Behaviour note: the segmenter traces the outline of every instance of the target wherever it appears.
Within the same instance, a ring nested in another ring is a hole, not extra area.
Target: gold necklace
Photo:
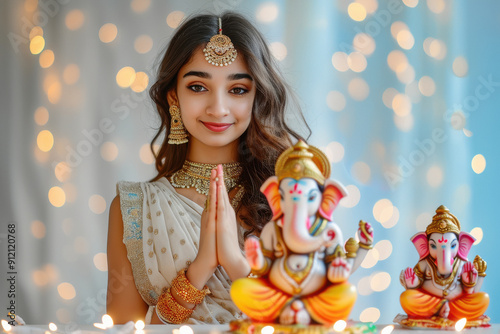
[[[208,196],[209,192],[211,171],[218,166],[215,164],[197,163],[186,160],[185,161],[182,168],[170,176],[170,181],[173,187],[178,188],[194,188],[199,193]],[[224,175],[224,182],[228,193],[238,185],[240,188],[237,193],[231,204],[232,204],[235,209],[242,196],[242,186],[237,184],[242,171],[243,170],[239,162],[222,164]]]

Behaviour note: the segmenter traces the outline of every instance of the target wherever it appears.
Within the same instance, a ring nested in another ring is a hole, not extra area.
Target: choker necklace
[[[170,176],[170,181],[173,187],[178,188],[189,188],[193,187],[199,193],[208,196],[209,192],[211,171],[218,166],[215,164],[197,163],[186,160],[185,161],[182,168]],[[242,171],[241,163],[235,162],[233,163],[228,163],[222,164],[224,175],[224,181],[228,193],[237,186],[240,188],[232,202],[238,197],[242,198],[243,187],[237,184]]]

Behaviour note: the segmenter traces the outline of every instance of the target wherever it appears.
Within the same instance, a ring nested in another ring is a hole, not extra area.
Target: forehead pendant
[[[219,18],[219,27],[218,34],[212,36],[210,40],[206,46],[203,50],[206,60],[211,64],[217,66],[226,66],[232,63],[236,59],[237,55],[237,51],[234,47],[229,37],[222,34],[222,29],[221,18]]]

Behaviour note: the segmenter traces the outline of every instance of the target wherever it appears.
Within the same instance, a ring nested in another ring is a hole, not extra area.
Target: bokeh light
[[[63,79],[66,84],[71,85],[77,82],[80,76],[80,70],[77,64],[70,64],[65,67],[65,68],[63,72]]]
[[[381,240],[375,244],[374,249],[378,250],[379,256],[379,261],[385,260],[385,259],[389,258],[392,253],[393,249],[393,247],[391,241],[387,240]]]
[[[391,29],[390,27],[392,37],[396,40],[398,35],[401,31],[409,31],[409,29],[405,22],[400,21],[396,21],[391,24]]]
[[[404,49],[409,50],[414,47],[415,40],[412,34],[409,30],[402,30],[397,34],[396,39],[400,47]]]
[[[65,204],[66,200],[66,195],[63,189],[57,186],[51,187],[48,193],[48,197],[51,204],[55,207],[61,207]]]
[[[362,4],[354,2],[350,4],[349,3],[348,10],[349,17],[355,21],[362,21],[366,18],[367,12],[365,8]]]
[[[135,39],[134,44],[134,48],[138,53],[143,54],[147,53],[151,50],[153,46],[153,42],[152,38],[148,35],[141,35]]]
[[[427,76],[423,76],[419,81],[418,85],[419,89],[422,94],[423,95],[428,97],[431,96],[435,93],[436,86],[434,81],[431,77]]]
[[[356,34],[353,40],[353,48],[358,51],[362,53],[363,55],[368,56],[372,54],[375,51],[376,45],[374,38],[368,34],[364,33],[360,33]]]
[[[45,39],[41,36],[35,36],[30,42],[30,52],[35,55],[41,53],[43,50],[45,46]]]
[[[108,270],[107,257],[106,253],[98,253],[94,256],[93,260],[95,267],[99,270],[105,272]]]
[[[46,124],[48,122],[49,118],[49,113],[47,109],[45,107],[41,106],[42,107],[38,107],[35,111],[34,116],[35,123],[40,126],[42,126]]]
[[[116,76],[116,81],[119,87],[124,88],[131,86],[133,82],[134,83],[136,75],[134,68],[127,66],[119,70]]]
[[[278,16],[279,12],[279,10],[278,6],[274,3],[268,2],[270,3],[265,3],[260,5],[257,9],[256,13],[256,17],[259,22],[265,23],[269,23],[275,21]]]
[[[60,182],[64,182],[68,180],[71,175],[72,169],[65,161],[64,161],[57,163],[57,164],[54,169],[54,173],[56,177]]]
[[[287,49],[285,45],[283,43],[279,42],[274,42],[270,44],[270,48],[271,52],[275,58],[279,61],[281,61],[285,59],[287,55]]]
[[[148,83],[149,83],[149,79],[148,75],[144,72],[137,72],[134,80],[130,87],[134,92],[138,93],[142,92],[147,89]]]
[[[417,0],[403,0],[403,3],[408,7],[413,8],[417,6],[419,1]],[[388,334],[387,332],[386,334]]]
[[[117,157],[119,152],[118,148],[116,144],[112,142],[106,142],[101,145],[100,152],[102,158],[106,161],[114,161]]]
[[[44,152],[47,152],[51,150],[53,146],[54,142],[54,140],[53,136],[51,132],[47,130],[44,130],[40,131],[37,137],[37,145],[40,150]]]
[[[340,52],[335,52],[332,57],[332,63],[335,69],[341,72],[346,72],[349,68],[348,61],[348,57],[346,53],[342,52],[338,51]]]
[[[42,68],[49,68],[54,62],[55,58],[54,53],[52,50],[46,49],[44,51],[40,53],[39,59],[39,63]]]
[[[102,26],[101,27],[99,31],[99,38],[101,42],[105,43],[109,43],[113,41],[114,41],[117,36],[118,31],[116,25],[112,23],[107,23]]]
[[[73,31],[77,30],[82,27],[83,24],[85,20],[85,17],[82,11],[77,9],[74,9],[67,14],[65,18],[65,23],[68,29]]]
[[[427,172],[427,181],[430,186],[434,188],[438,187],[442,184],[443,180],[443,173],[442,168],[436,165],[434,165],[429,168]]]
[[[460,111],[456,111],[451,115],[450,120],[450,122],[452,126],[455,130],[461,130],[465,127],[466,123],[466,118],[463,112],[459,110]]]
[[[132,0],[130,4],[132,10],[137,13],[142,13],[148,10],[150,6],[151,2],[151,0]]]
[[[412,114],[411,113],[404,116],[402,116],[394,115],[393,119],[396,126],[399,130],[403,132],[407,132],[411,131],[414,125],[414,118]]]
[[[343,145],[337,142],[330,142],[325,148],[324,150],[323,150],[328,159],[330,163],[335,163],[339,162],[343,159],[344,155],[344,149]]]
[[[46,228],[44,223],[38,220],[36,220],[31,223],[31,231],[33,235],[36,239],[41,239],[45,237],[46,233]]]
[[[471,162],[471,164],[473,171],[477,174],[481,174],[485,169],[486,165],[486,161],[485,157],[481,154],[478,154],[474,156]]]
[[[363,54],[360,52],[351,52],[347,58],[347,62],[349,67],[353,72],[357,72],[357,73],[361,72],[365,70],[367,66],[367,61]]]
[[[343,320],[337,320],[333,326],[334,331],[339,332],[343,332],[347,325],[347,322]]]
[[[379,273],[374,274],[370,282],[371,289],[376,292],[384,291],[385,290],[390,286],[391,278],[390,274],[386,272],[377,272]]]
[[[355,2],[361,4],[365,9],[367,13],[367,14],[371,14],[375,13],[378,7],[378,1],[376,0],[355,0]]]
[[[150,145],[148,144],[143,144],[140,149],[139,154],[139,156],[142,162],[146,164],[152,164],[156,161],[155,160],[153,153],[151,152]]]
[[[185,13],[181,11],[174,11],[170,13],[169,13],[166,19],[166,22],[169,27],[175,29],[178,27],[185,17]]]
[[[375,266],[379,260],[380,255],[379,254],[378,250],[374,248],[371,248],[367,253],[360,266],[363,268],[367,269],[371,268]]]
[[[359,317],[359,320],[362,322],[376,322],[380,317],[380,311],[379,309],[374,307],[370,307],[362,311]]]
[[[416,229],[419,231],[424,231],[428,225],[432,222],[432,216],[431,214],[427,212],[424,212],[417,216],[416,221]]]
[[[392,203],[389,199],[380,199],[380,200],[376,202],[373,208],[373,215],[375,219],[376,220],[381,223],[384,223],[388,221],[393,215],[394,211],[394,207]]]
[[[67,282],[62,282],[64,283],[59,284],[57,288],[60,297],[66,300],[70,300],[76,297],[76,293],[75,289],[73,285]]]
[[[346,102],[346,100],[344,96],[341,92],[335,91],[330,91],[327,95],[326,101],[329,108],[334,111],[341,111],[345,108]]]
[[[392,213],[391,217],[386,221],[381,223],[382,226],[387,229],[394,227],[399,221],[400,216],[399,211],[399,210],[397,207],[393,206]]]
[[[470,233],[476,240],[475,239],[474,245],[476,245],[480,243],[482,241],[483,237],[483,232],[482,228],[478,227],[476,227],[472,229]]]
[[[42,270],[36,270],[32,272],[32,279],[35,285],[40,287],[43,286],[47,285],[49,280],[48,279],[47,274]]]
[[[359,203],[361,196],[360,190],[354,185],[349,185],[345,187],[347,191],[347,196],[343,198],[340,202],[340,205],[347,208],[351,208],[356,206]]]
[[[364,79],[360,78],[354,78],[349,82],[348,87],[348,91],[350,96],[355,100],[360,101],[364,100],[368,97],[370,90],[368,85]]]
[[[409,115],[411,111],[412,107],[412,105],[410,99],[407,95],[403,94],[397,93],[394,97],[392,101],[392,110],[393,108],[395,114],[401,117]]]
[[[351,168],[351,173],[356,180],[363,184],[367,184],[370,180],[371,176],[371,170],[368,164],[362,161],[357,161],[359,162],[354,163],[352,167]]]
[[[357,288],[357,290],[359,294],[365,296],[369,295],[373,293],[373,290],[371,290],[370,283],[371,276],[367,276],[362,278],[358,281]]]
[[[393,107],[392,103],[396,95],[400,93],[394,88],[390,87],[383,92],[382,99],[385,106],[392,109]]]
[[[453,73],[458,77],[464,77],[467,75],[468,71],[468,63],[464,56],[457,56],[453,62],[452,67]]]
[[[405,70],[409,64],[406,56],[402,51],[398,50],[393,50],[388,54],[387,61],[389,68],[395,72],[401,72]]]
[[[98,214],[102,214],[106,209],[107,205],[105,199],[101,196],[97,194],[93,194],[95,195],[90,196],[88,203],[90,209],[93,213]]]
[[[443,12],[445,8],[446,4],[444,0],[427,0],[427,5],[430,11],[431,11],[436,14],[439,14]]]
[[[44,32],[42,27],[38,26],[34,26],[30,31],[29,36],[30,41],[36,36],[41,36],[43,37]]]

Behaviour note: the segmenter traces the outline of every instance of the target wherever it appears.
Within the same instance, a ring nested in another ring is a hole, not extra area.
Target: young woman
[[[161,147],[155,154],[158,175],[150,182],[118,182],[117,195],[110,207],[108,242],[108,292],[107,311],[117,323],[141,319],[154,323],[225,323],[242,316],[230,299],[229,290],[232,281],[247,275],[251,272],[241,249],[244,236],[258,234],[272,215],[265,198],[259,192],[260,185],[274,173],[275,162],[280,153],[301,137],[285,123],[285,110],[290,100],[290,93],[279,72],[263,36],[242,15],[227,13],[219,17],[212,15],[200,15],[187,20],[175,33],[160,64],[157,80],[150,91],[161,119],[161,125],[151,144],[161,140]]]

